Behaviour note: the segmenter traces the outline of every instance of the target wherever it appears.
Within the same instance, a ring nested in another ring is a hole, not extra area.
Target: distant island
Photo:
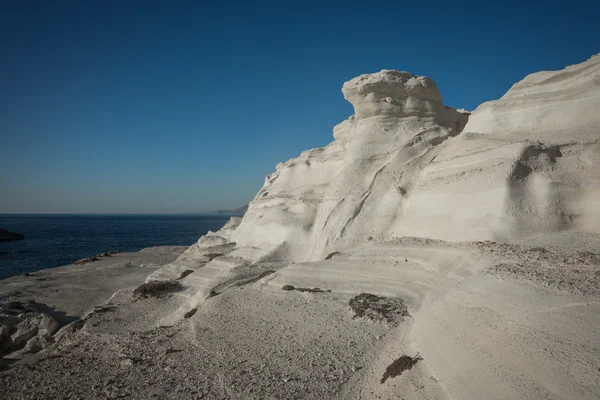
[[[243,216],[247,210],[249,205],[248,203],[243,206],[235,209],[229,210],[222,210],[220,209],[212,212],[212,214],[225,215]]]
[[[25,238],[23,234],[13,232],[0,228],[0,242],[5,241],[24,240]]]

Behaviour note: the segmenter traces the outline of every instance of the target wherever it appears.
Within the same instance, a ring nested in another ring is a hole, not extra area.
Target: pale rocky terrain
[[[73,264],[0,280],[0,367],[5,367],[34,353],[54,343],[54,335],[61,327],[78,321],[89,313],[102,308],[102,304],[109,300],[116,291],[141,284],[146,278],[148,274],[176,259],[186,248],[179,246],[165,246],[144,249],[136,253],[119,253],[96,261],[78,265]]]
[[[10,398],[154,398],[277,399],[591,399],[600,398],[600,202],[600,56],[562,70],[534,73],[515,85],[501,99],[480,105],[471,115],[446,107],[432,79],[390,70],[361,76],[343,84],[343,96],[354,105],[355,114],[334,129],[334,141],[324,148],[310,150],[276,167],[242,218],[232,218],[219,232],[210,232],[166,266],[152,270],[144,285],[124,287],[96,304],[105,303],[52,336],[55,343],[0,374],[0,389]]]

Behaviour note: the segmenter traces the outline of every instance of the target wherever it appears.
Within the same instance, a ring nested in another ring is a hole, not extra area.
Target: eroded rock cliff
[[[334,140],[325,147],[305,151],[298,157],[277,165],[276,171],[269,175],[242,219],[233,219],[221,231],[204,236],[175,262],[151,275],[148,279],[180,279],[184,274],[189,297],[179,314],[193,307],[217,289],[244,276],[246,269],[270,262],[296,262],[322,260],[334,253],[368,241],[387,241],[404,236],[440,239],[448,241],[516,240],[530,236],[563,233],[600,234],[600,67],[600,57],[596,56],[583,63],[558,71],[532,74],[513,86],[501,99],[483,104],[470,115],[444,106],[437,86],[431,79],[402,72],[386,70],[358,77],[344,84],[342,91],[346,99],[354,106],[355,114],[334,128]]]
[[[600,233],[600,57],[596,56],[583,63],[571,66],[559,71],[545,71],[530,75],[515,85],[499,100],[484,103],[474,111],[461,135],[446,143],[436,159],[423,170],[412,194],[411,203],[393,234],[400,235],[430,237],[448,240],[513,240],[533,235],[570,231],[595,234]]]
[[[412,190],[421,170],[435,158],[446,140],[459,134],[467,121],[468,115],[444,106],[437,86],[433,80],[403,72],[384,70],[377,73],[360,76],[344,84],[342,91],[346,99],[354,106],[355,114],[334,128],[334,141],[325,147],[303,152],[299,157],[278,165],[276,171],[267,177],[263,187],[252,202],[240,225],[232,234],[232,239],[239,246],[262,249],[256,255],[263,258],[296,261],[321,259],[331,252],[350,244],[389,234],[402,218],[408,206]]]

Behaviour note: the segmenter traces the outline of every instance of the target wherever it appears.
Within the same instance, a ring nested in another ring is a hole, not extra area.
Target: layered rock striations
[[[299,157],[278,165],[275,172],[267,177],[263,187],[252,202],[238,229],[232,233],[232,239],[238,246],[262,249],[256,255],[268,259],[301,261],[321,259],[331,252],[351,244],[390,233],[399,222],[408,206],[414,184],[422,169],[435,158],[446,140],[459,134],[467,121],[468,116],[444,105],[437,86],[433,80],[403,72],[385,70],[377,73],[360,76],[344,84],[342,91],[346,99],[354,106],[356,114],[334,128],[334,141],[325,147],[304,152]]]
[[[430,78],[389,70],[360,76],[344,84],[342,91],[346,99],[354,106],[355,114],[334,128],[334,140],[325,147],[305,151],[298,157],[277,165],[276,171],[269,175],[242,219],[234,219],[220,231],[203,237],[174,263],[154,273],[148,279],[179,279],[185,273],[184,286],[189,287],[189,301],[182,309],[189,309],[209,295],[213,289],[234,280],[239,273],[259,263],[316,261],[365,241],[384,241],[403,236],[442,239],[448,241],[515,240],[532,235],[562,232],[600,234],[600,57],[596,56],[585,62],[559,71],[532,74],[513,86],[501,99],[482,104],[470,115],[444,106],[437,86]]]
[[[461,135],[446,143],[442,151],[422,172],[412,194],[411,204],[394,234],[437,238],[447,240],[513,240],[533,235],[562,232],[600,233],[600,57],[596,56],[583,63],[571,66],[559,71],[545,71],[530,75],[512,87],[501,99],[482,104],[474,111]]]

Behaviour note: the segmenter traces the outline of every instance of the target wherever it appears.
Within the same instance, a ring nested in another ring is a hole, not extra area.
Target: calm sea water
[[[191,245],[209,230],[215,231],[221,228],[228,220],[230,216],[212,215],[4,215],[0,214],[0,227],[15,232],[24,234],[26,239],[21,241],[0,242],[0,279],[48,268],[69,264],[81,258],[87,257],[109,250],[138,251],[146,247],[168,245]]]

